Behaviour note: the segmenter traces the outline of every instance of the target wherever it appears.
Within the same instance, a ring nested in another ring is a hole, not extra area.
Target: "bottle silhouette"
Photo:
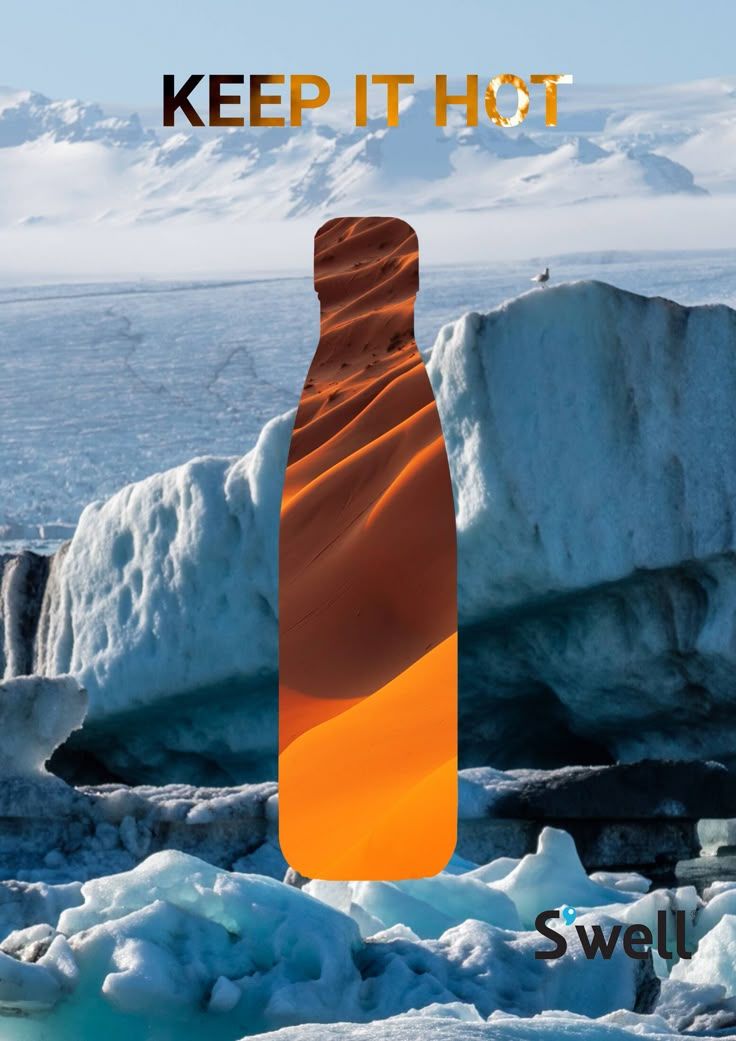
[[[321,304],[321,338],[306,379],[293,430],[281,507],[279,566],[279,790],[280,838],[285,858],[301,874],[324,879],[398,879],[432,875],[444,868],[455,846],[457,802],[457,639],[455,518],[450,475],[439,417],[427,373],[414,340],[413,313],[418,284],[418,246],[415,231],[401,219],[372,217],[331,219],[315,237],[315,285]]]

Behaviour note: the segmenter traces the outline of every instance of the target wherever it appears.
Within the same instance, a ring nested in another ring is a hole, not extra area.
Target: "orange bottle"
[[[457,638],[455,517],[449,468],[435,399],[413,335],[413,309],[418,286],[418,244],[414,230],[400,219],[371,217],[332,219],[315,237],[315,286],[321,302],[321,336],[302,394],[293,431],[281,507],[279,570],[279,770],[280,838],[285,857],[301,874],[326,879],[397,879],[432,875],[444,868],[455,846],[457,803]]]

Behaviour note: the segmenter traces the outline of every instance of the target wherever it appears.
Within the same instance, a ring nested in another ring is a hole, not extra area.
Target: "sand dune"
[[[285,856],[302,874],[328,879],[385,879],[387,861],[393,866],[395,879],[436,874],[445,867],[455,847],[457,808],[457,781],[456,734],[448,718],[445,692],[453,690],[456,674],[457,638],[454,634],[378,691],[352,705],[343,713],[304,732],[280,756],[280,840]],[[310,789],[318,768],[321,787],[318,799]],[[298,807],[300,812],[284,812],[284,807]]]

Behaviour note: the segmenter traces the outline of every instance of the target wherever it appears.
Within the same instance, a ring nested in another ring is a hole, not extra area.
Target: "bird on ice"
[[[549,280],[549,269],[550,268],[546,267],[543,273],[540,273],[534,276],[529,280],[532,282],[539,283],[543,285]]]

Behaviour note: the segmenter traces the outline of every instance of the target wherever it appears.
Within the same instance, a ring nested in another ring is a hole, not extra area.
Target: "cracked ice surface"
[[[84,505],[148,474],[205,454],[242,455],[251,445],[269,417],[291,406],[316,335],[316,300],[308,281],[296,280],[284,290],[284,281],[199,286],[122,286],[48,287],[0,297],[0,351],[8,378],[0,386],[3,437],[0,452],[0,539],[34,538],[37,525],[75,524]],[[273,327],[253,324],[257,312],[277,314]]]
[[[304,377],[318,338],[318,304],[308,271],[301,277],[258,281],[61,285],[0,288],[0,354],[4,373],[0,386],[0,544],[21,540],[57,542],[69,536],[85,504],[108,496],[124,485],[203,455],[240,456],[253,446],[264,422],[296,405]],[[636,254],[581,255],[558,259],[553,265],[553,279],[601,278],[623,288],[666,295],[687,304],[717,301],[735,304],[733,273],[736,257],[724,254]],[[415,312],[419,348],[428,349],[441,325],[466,311],[492,307],[527,288],[529,271],[539,267],[536,262],[424,270]]]

